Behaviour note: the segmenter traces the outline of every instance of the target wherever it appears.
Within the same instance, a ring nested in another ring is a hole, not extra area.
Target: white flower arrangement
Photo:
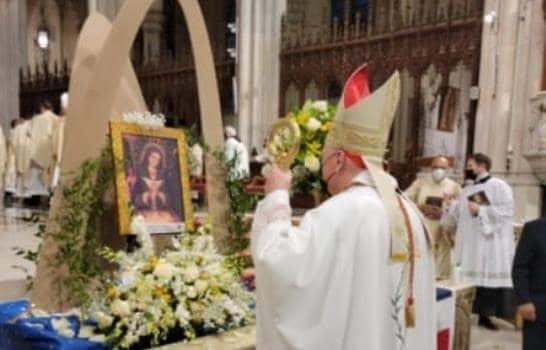
[[[127,123],[137,124],[143,127],[153,129],[161,128],[165,126],[166,119],[163,114],[154,114],[148,111],[144,112],[133,112],[123,113],[122,120]]]
[[[60,335],[69,338],[74,338],[76,334],[75,333],[75,332],[71,327],[70,323],[66,318],[62,317],[58,318],[54,318],[51,320],[51,324],[54,330]]]
[[[304,165],[309,171],[313,173],[317,173],[320,169],[320,162],[319,158],[313,155],[307,155],[304,160]]]
[[[312,117],[307,121],[306,126],[306,127],[309,131],[314,132],[318,130],[322,125],[322,123],[318,120],[315,118]]]
[[[324,100],[317,100],[312,102],[312,107],[316,109],[321,112],[327,112],[328,108],[328,101]]]
[[[254,313],[250,305],[254,304],[254,295],[244,289],[228,258],[218,254],[215,249],[209,226],[201,226],[197,231],[185,233],[181,238],[176,240],[176,250],[164,252],[159,258],[153,254],[153,246],[148,246],[149,235],[137,219],[132,222],[133,232],[138,232],[141,248],[132,253],[119,252],[113,255],[113,261],[119,265],[120,269],[112,279],[96,297],[88,312],[97,323],[96,333],[103,334],[108,345],[120,349],[129,348],[144,339],[151,340],[151,345],[156,345],[164,341],[167,336],[177,329],[183,335],[185,340],[191,340],[203,332],[219,332],[253,323]]]

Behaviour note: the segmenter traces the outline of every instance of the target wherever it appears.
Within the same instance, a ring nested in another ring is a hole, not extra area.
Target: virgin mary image
[[[173,204],[167,189],[166,164],[165,150],[161,145],[150,142],[144,146],[141,153],[136,171],[136,178],[131,195],[133,204],[133,208],[136,215],[142,215],[148,223],[171,223],[180,222],[181,218],[173,209]]]

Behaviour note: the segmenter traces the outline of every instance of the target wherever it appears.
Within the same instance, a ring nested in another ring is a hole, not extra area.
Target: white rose
[[[193,287],[188,287],[186,294],[188,298],[193,299],[197,297],[197,292],[195,288]]]
[[[101,311],[97,311],[92,314],[92,318],[97,322],[100,328],[106,328],[110,326],[114,320],[113,317]]]
[[[148,233],[144,217],[140,215],[137,215],[132,218],[130,227],[131,233],[132,233],[138,236]]]
[[[316,109],[322,112],[326,112],[327,110],[328,105],[327,101],[323,100],[317,100],[312,103],[312,106]]]
[[[314,118],[310,118],[306,124],[306,128],[311,131],[313,132],[319,129],[322,125],[320,121]]]
[[[104,334],[103,336],[102,334],[100,335],[96,335],[88,339],[90,340],[88,341],[100,343],[104,343],[106,342],[106,338]]]
[[[183,304],[179,304],[176,309],[175,311],[175,315],[177,319],[182,327],[186,326],[189,322],[190,317],[190,313],[189,312]]]
[[[122,317],[130,315],[131,309],[128,301],[124,301],[119,299],[117,299],[112,303],[111,308],[111,310],[114,315]]]
[[[86,325],[82,326],[81,327],[78,334],[78,338],[83,338],[87,339],[92,337],[95,335],[94,330],[95,328],[91,326],[84,326]]]
[[[229,272],[224,272],[220,277],[220,281],[225,284],[226,284],[232,281],[233,279],[233,275]]]
[[[218,275],[222,273],[222,265],[221,267],[220,263],[214,263],[212,264],[211,264],[205,268],[206,271],[209,275],[214,276]]]
[[[204,294],[208,288],[208,282],[200,279],[195,282],[195,287],[197,291],[197,293],[202,294]]]
[[[60,335],[64,337],[71,338],[75,337],[75,332],[71,327],[70,322],[65,318],[53,318],[51,322],[53,329]]]
[[[189,266],[191,267],[187,267],[184,271],[184,280],[186,283],[190,283],[194,281],[198,278],[200,273],[198,268],[194,266]]]
[[[320,169],[320,160],[316,157],[312,155],[309,155],[305,157],[304,162],[305,167],[310,171],[314,173],[318,172]]]
[[[242,313],[242,311],[231,299],[227,299],[224,304],[224,308],[227,310],[230,315],[238,315]]]
[[[136,276],[135,272],[131,270],[127,270],[123,272],[122,272],[120,276],[121,284],[126,287],[130,287],[133,286],[134,282],[135,282]]]
[[[168,279],[172,278],[176,271],[176,267],[169,263],[160,262],[156,267],[153,272],[154,275],[159,278],[164,279]]]

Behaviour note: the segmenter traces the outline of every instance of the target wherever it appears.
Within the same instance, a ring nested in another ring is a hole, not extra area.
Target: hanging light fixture
[[[41,12],[41,20],[36,33],[35,42],[39,49],[46,51],[49,49],[50,43],[50,32],[45,21],[44,8],[42,5]]]

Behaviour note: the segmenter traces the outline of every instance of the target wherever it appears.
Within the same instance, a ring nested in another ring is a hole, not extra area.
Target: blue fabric
[[[52,320],[59,317],[32,317],[21,319],[15,319],[29,308],[29,302],[25,300],[18,300],[0,304],[0,349],[5,350],[103,350],[108,349],[102,344],[79,338],[70,338],[64,337],[56,333],[52,325]],[[79,332],[80,325],[77,317],[73,316],[66,317],[75,333]]]

